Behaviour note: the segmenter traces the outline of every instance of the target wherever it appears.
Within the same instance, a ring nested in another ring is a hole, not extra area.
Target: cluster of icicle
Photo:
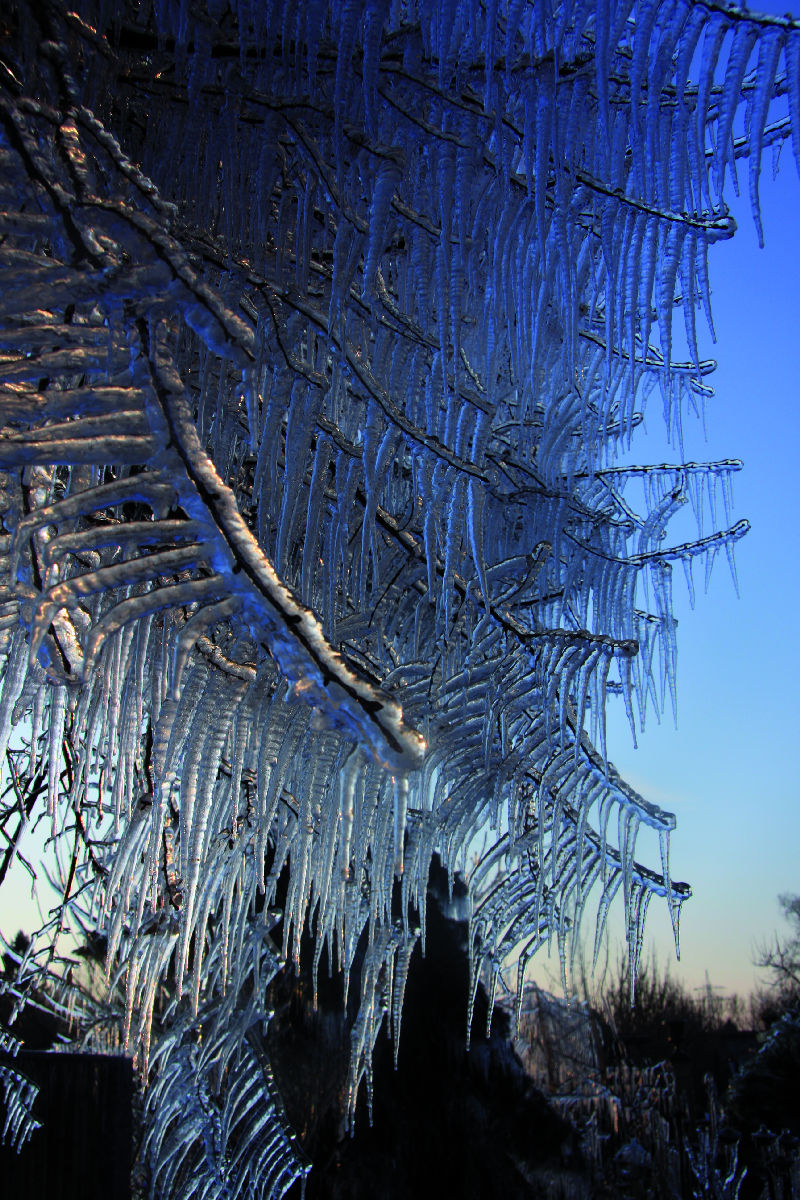
[[[14,1065],[13,1061],[19,1050],[21,1043],[0,1025],[0,1093],[4,1112],[0,1132],[0,1142],[20,1151],[40,1125],[34,1114],[33,1107],[40,1088]]]
[[[606,760],[606,698],[620,693],[633,729],[676,688],[671,569],[732,549],[747,523],[716,525],[716,508],[740,462],[681,463],[681,420],[709,394],[695,316],[708,307],[707,248],[733,232],[722,189],[744,156],[757,220],[761,153],[789,137],[800,147],[800,30],[788,19],[759,19],[729,6],[673,0],[396,3],[85,2],[72,11],[19,1],[0,69],[0,447],[2,539],[0,750],[11,766],[2,820],[32,820],[47,805],[63,902],[17,972],[17,989],[52,960],[56,938],[69,927],[106,938],[111,1014],[150,1085],[151,1148],[163,1195],[189,1196],[186,1142],[201,1139],[210,1195],[279,1195],[304,1168],[260,1074],[258,1027],[269,973],[299,955],[307,931],[313,970],[336,970],[359,991],[351,1060],[351,1114],[382,1026],[398,1041],[408,962],[424,931],[428,867],[434,851],[469,884],[472,980],[514,991],[532,955],[555,937],[563,964],[589,902],[599,942],[614,895],[622,893],[633,972],[651,897],[665,896],[675,927],[688,887],[670,880],[668,841],[675,820],[627,787]],[[657,387],[677,449],[675,464],[641,468],[624,460],[645,397]],[[700,523],[697,539],[669,545],[667,524],[688,499]],[[641,824],[656,831],[661,861],[649,869],[634,856]],[[672,361],[672,317],[683,311],[688,361]],[[244,1143],[272,1164],[247,1173]],[[249,1125],[259,1104],[266,1124],[257,1138]],[[180,1108],[167,1077],[187,1091]]]
[[[237,952],[246,954],[250,976],[244,996],[223,985],[211,1000],[190,1013],[185,1008],[171,1020],[153,1055],[153,1081],[145,1096],[144,1134],[140,1158],[148,1171],[153,1194],[160,1197],[280,1196],[311,1168],[288,1124],[263,1047],[263,1033],[268,1017],[263,1008],[263,990],[278,967],[263,928],[251,925],[247,932],[248,944],[235,947]],[[220,970],[222,954],[218,950],[216,968]]]

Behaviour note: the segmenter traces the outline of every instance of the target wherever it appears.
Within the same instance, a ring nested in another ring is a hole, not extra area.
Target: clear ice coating
[[[39,1090],[37,1085],[12,1064],[21,1044],[6,1030],[0,1027],[0,1053],[6,1057],[7,1062],[0,1062],[0,1089],[3,1101],[4,1117],[0,1134],[0,1143],[8,1145],[18,1150],[30,1139],[40,1125],[33,1112],[33,1107]]]
[[[286,1125],[257,1036],[265,985],[311,934],[315,974],[324,960],[357,992],[349,1087],[351,1118],[382,1026],[398,1041],[410,954],[424,933],[427,872],[434,851],[467,881],[472,982],[514,993],[533,954],[555,938],[565,972],[587,906],[600,940],[612,900],[621,893],[633,973],[651,897],[665,897],[675,929],[688,888],[669,876],[671,817],[624,784],[608,760],[604,717],[609,696],[621,694],[633,730],[676,695],[672,571],[732,550],[748,526],[726,514],[737,462],[682,462],[682,421],[711,394],[696,313],[710,326],[708,247],[735,232],[722,190],[744,156],[758,232],[761,153],[789,139],[800,164],[800,26],[726,5],[669,0],[416,3],[79,2],[72,11],[17,1],[0,56],[0,649],[0,748],[9,767],[2,828],[45,807],[56,839],[49,873],[63,903],[22,960],[13,987],[20,999],[50,965],[62,929],[106,939],[107,1000],[63,999],[78,1025],[115,1028],[148,1082],[146,1151],[161,1196],[279,1196],[307,1168]],[[630,440],[656,390],[676,446],[675,463],[632,463]],[[697,539],[670,538],[670,521],[688,499],[698,522]],[[642,825],[656,832],[658,863],[640,864],[635,847]]]

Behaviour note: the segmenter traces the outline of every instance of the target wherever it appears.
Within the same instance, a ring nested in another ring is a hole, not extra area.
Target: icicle
[[[693,556],[685,556],[682,560],[689,596],[690,606],[694,610],[696,597],[693,575],[693,566],[694,560]]]
[[[723,192],[725,173],[731,147],[731,130],[741,91],[741,87],[753,46],[758,36],[758,26],[748,21],[739,21],[734,24],[733,36],[725,72],[717,119],[715,154],[716,188],[720,196]],[[759,68],[763,65],[759,56]]]
[[[84,676],[88,677],[107,639],[117,632],[125,625],[165,608],[213,598],[224,589],[224,578],[219,575],[212,575],[205,578],[159,588],[154,591],[135,596],[114,605],[92,629],[87,645],[84,663]]]
[[[778,61],[784,42],[783,31],[773,27],[762,31],[758,43],[758,58],[752,95],[748,97],[746,116],[747,133],[749,141],[748,167],[751,208],[760,246],[764,245],[763,229],[759,197],[759,184],[764,134],[769,108],[774,92]]]
[[[319,557],[317,548],[320,521],[325,500],[325,487],[330,459],[330,445],[327,439],[323,437],[317,440],[309,492],[308,509],[303,547],[301,595],[307,604],[313,603],[312,582],[317,571]]]
[[[386,227],[392,199],[399,182],[398,172],[395,164],[384,162],[379,165],[371,190],[371,198],[369,214],[369,233],[365,251],[362,287],[362,293],[366,299],[373,294],[375,275],[379,265],[380,256],[388,240]]]
[[[4,762],[9,738],[12,726],[12,713],[25,681],[27,670],[27,660],[23,630],[18,630],[12,639],[11,646],[5,664],[5,670],[2,681],[2,695],[0,699],[0,762]]]
[[[485,492],[475,479],[471,479],[468,486],[467,501],[467,510],[470,544],[475,568],[480,585],[484,607],[488,613],[491,597],[486,570],[484,546],[484,526],[485,522],[484,511]]]
[[[674,305],[675,285],[683,251],[683,247],[687,234],[685,227],[673,222],[669,227],[658,270],[656,282],[656,300],[661,348],[666,368],[670,365],[672,346],[672,314]]]
[[[632,1006],[635,1000],[635,986],[638,973],[643,943],[646,918],[648,908],[653,891],[641,884],[636,890],[636,894],[633,903],[633,912],[628,932],[630,996]]]
[[[233,615],[241,605],[240,597],[234,596],[218,602],[202,606],[185,624],[176,642],[172,686],[172,698],[177,702],[180,698],[181,680],[191,651],[204,631]]]
[[[621,875],[615,872],[604,887],[602,895],[598,905],[592,963],[593,970],[597,965],[605,927],[611,903],[619,888],[621,881]]]
[[[404,871],[404,847],[406,820],[407,802],[409,786],[407,777],[393,777],[394,841],[395,863],[394,868],[395,874],[398,878],[402,876]]]
[[[63,760],[63,749],[62,745],[66,720],[67,690],[62,686],[58,686],[53,689],[50,707],[50,723],[49,736],[47,810],[51,821],[53,838],[57,836],[57,805],[60,771]]]
[[[356,783],[361,769],[361,761],[358,751],[351,751],[341,771],[341,796],[340,807],[342,832],[339,858],[342,865],[343,878],[348,879],[350,875],[350,857],[354,815],[354,803]]]

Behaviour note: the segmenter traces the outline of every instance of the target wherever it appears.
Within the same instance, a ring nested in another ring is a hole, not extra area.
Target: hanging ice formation
[[[6,1057],[7,1062],[0,1062],[0,1093],[3,1105],[3,1118],[0,1130],[0,1141],[18,1150],[29,1140],[40,1124],[32,1110],[39,1089],[36,1084],[14,1066],[13,1059],[18,1052],[20,1044],[6,1029],[0,1029],[0,1054]]]
[[[150,1084],[153,1165],[164,1194],[182,1195],[191,1138],[219,1195],[277,1195],[303,1169],[250,1038],[266,982],[311,931],[316,957],[360,990],[352,1053],[352,1105],[382,1025],[398,1038],[406,970],[422,927],[428,866],[434,850],[469,884],[472,977],[513,991],[530,957],[553,938],[565,962],[588,903],[600,933],[615,894],[623,899],[633,970],[651,897],[665,897],[675,924],[689,888],[670,879],[668,845],[674,819],[627,787],[607,761],[603,718],[609,693],[620,694],[634,728],[675,689],[672,566],[731,551],[747,524],[714,521],[739,462],[682,463],[681,420],[710,393],[695,317],[709,314],[708,246],[733,234],[723,188],[745,158],[756,221],[761,155],[790,137],[800,161],[800,27],[708,0],[378,2],[91,2],[66,4],[8,5],[0,71],[0,378],[2,545],[0,750],[10,769],[3,828],[46,804],[62,866],[62,908],[28,954],[15,987],[44,968],[60,930],[75,923],[108,939],[109,1010]],[[630,438],[656,388],[677,446],[674,465],[630,466]],[[668,522],[688,498],[700,522],[697,541],[669,543]],[[640,826],[656,831],[662,860],[649,868],[635,858]],[[190,1099],[167,1114],[173,1074]],[[685,352],[673,353],[673,315],[681,309]]]

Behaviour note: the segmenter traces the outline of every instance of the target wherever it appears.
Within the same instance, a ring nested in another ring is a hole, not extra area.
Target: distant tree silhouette
[[[769,1025],[785,1011],[800,1008],[800,895],[784,894],[779,897],[779,903],[791,927],[788,937],[782,939],[776,934],[773,941],[762,946],[755,960],[756,966],[769,973],[769,990],[762,995],[759,1015],[764,1025]]]

